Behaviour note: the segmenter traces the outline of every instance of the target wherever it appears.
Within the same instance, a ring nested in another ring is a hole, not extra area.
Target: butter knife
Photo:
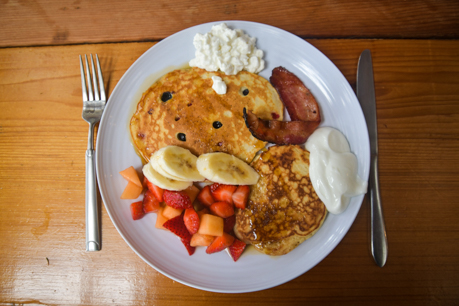
[[[378,146],[377,123],[375,94],[372,59],[370,50],[366,49],[361,53],[358,64],[357,73],[357,84],[356,86],[357,96],[364,114],[369,133],[370,143],[371,162],[370,167],[370,174],[367,193],[370,197],[371,213],[371,252],[376,263],[379,267],[383,267],[387,261],[388,247],[385,225],[380,196],[378,173]]]

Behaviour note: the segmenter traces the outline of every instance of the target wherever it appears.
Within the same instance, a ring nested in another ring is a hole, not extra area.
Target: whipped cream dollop
[[[253,73],[257,73],[264,69],[265,63],[263,59],[264,53],[255,47],[256,39],[246,34],[240,29],[232,30],[224,23],[212,26],[211,31],[205,34],[196,33],[193,42],[195,49],[195,58],[188,63],[192,67],[198,67],[210,71],[216,71],[220,70],[229,75],[234,75],[243,69]]]
[[[344,211],[348,207],[351,197],[366,193],[367,189],[367,183],[359,178],[357,173],[358,165],[356,156],[350,152],[350,148],[347,140],[341,132],[331,127],[323,127],[317,129],[308,139],[306,143],[306,148],[310,153],[310,162],[309,173],[313,187],[319,197],[325,205],[328,211],[333,214],[338,214]]]

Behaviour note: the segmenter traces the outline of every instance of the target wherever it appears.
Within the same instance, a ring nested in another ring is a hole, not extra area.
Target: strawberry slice
[[[137,220],[142,218],[145,214],[145,213],[143,209],[143,201],[137,201],[139,202],[135,202],[130,205],[130,209],[133,220]]]
[[[212,195],[215,200],[220,202],[222,201],[227,202],[231,204],[233,204],[232,196],[235,191],[236,191],[237,187],[238,186],[230,185],[219,185],[218,187],[211,189],[211,191]]]
[[[143,201],[143,211],[146,213],[155,212],[159,211],[160,205],[160,203],[154,195],[150,190],[147,190],[145,193]]]
[[[164,190],[161,188],[155,185],[148,181],[149,180],[145,178],[148,189],[153,193],[160,203],[164,201],[163,196]]]
[[[200,224],[200,219],[198,213],[193,209],[195,208],[189,208],[185,210],[185,212],[183,218],[186,227],[192,236],[193,235],[198,231]]]
[[[234,215],[234,206],[231,204],[227,202],[215,202],[217,203],[213,203],[210,207],[210,211],[215,215],[219,216],[223,218],[227,218],[233,215]]]
[[[212,205],[215,201],[212,196],[210,186],[205,186],[199,193],[197,197],[198,201],[203,204],[207,206],[208,206]]]
[[[190,246],[191,237],[192,237],[185,225],[182,214],[178,216],[171,219],[170,219],[163,224],[163,227],[169,230],[180,238],[182,242],[186,248],[190,256],[194,253],[195,249],[195,247]]]
[[[235,238],[227,233],[223,233],[223,235],[221,236],[217,236],[209,246],[207,247],[206,252],[207,254],[211,254],[216,252],[220,252],[228,247],[234,242]]]
[[[170,206],[177,209],[187,209],[192,207],[192,204],[190,199],[188,195],[183,191],[174,191],[164,190],[163,196],[164,200],[165,203]]]
[[[236,220],[236,216],[233,214],[232,216],[225,218],[224,219],[224,232],[229,233],[233,230]]]
[[[236,238],[235,238],[233,243],[228,247],[228,250],[230,255],[233,259],[236,262],[239,258],[244,250],[246,246],[246,243]]]
[[[246,185],[240,185],[232,195],[232,199],[235,206],[240,209],[245,209],[248,199],[250,191],[250,187]]]

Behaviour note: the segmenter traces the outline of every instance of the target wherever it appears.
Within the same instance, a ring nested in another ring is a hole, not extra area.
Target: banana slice
[[[202,181],[205,179],[199,172],[196,167],[197,157],[188,150],[184,148],[176,146],[167,146],[162,148],[153,154],[152,159],[155,165],[154,169],[161,168],[160,173],[164,173],[164,176],[177,180],[186,181]]]
[[[188,182],[172,180],[163,176],[156,171],[154,169],[150,163],[148,163],[142,168],[143,173],[150,182],[159,187],[167,190],[171,190],[178,191],[183,190],[187,188],[193,184],[194,183],[190,181]]]
[[[160,174],[163,176],[172,180],[181,181],[191,181],[187,179],[185,180],[178,177],[176,177],[167,172],[159,165],[158,160],[158,156],[156,156],[153,154],[150,160],[150,162],[154,170],[155,170]],[[156,154],[158,152],[157,150]]]
[[[201,155],[197,160],[197,168],[200,174],[209,180],[217,183],[233,185],[251,185],[256,184],[259,178],[259,174],[250,166],[243,161],[232,155],[226,153],[216,152]]]

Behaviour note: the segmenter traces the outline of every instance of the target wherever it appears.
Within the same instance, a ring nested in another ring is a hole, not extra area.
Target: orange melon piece
[[[224,231],[223,232],[224,226],[224,221],[221,217],[208,214],[202,214],[201,219],[200,226],[198,232],[200,234],[215,236],[222,236]]]
[[[199,188],[194,185],[191,185],[191,186],[184,190],[183,190],[189,197],[191,201],[191,203],[193,203],[200,191]]]
[[[168,219],[169,218],[164,217],[163,212],[165,208],[164,206],[161,206],[158,212],[157,213],[157,217],[155,227],[159,229],[161,229],[168,230],[162,226]]]
[[[123,177],[124,178],[130,182],[134,183],[136,185],[139,187],[143,187],[138,175],[137,171],[135,170],[133,166],[131,166],[131,167],[119,172]]]
[[[166,219],[171,219],[175,217],[180,215],[183,211],[183,209],[177,209],[166,205],[162,213],[164,217],[168,218]]]
[[[139,197],[143,190],[143,188],[135,184],[130,181],[128,181],[128,183],[122,194],[120,198],[123,199],[136,199]]]
[[[213,236],[196,233],[191,237],[190,245],[194,247],[199,246],[209,246],[213,241],[215,237]]]
[[[204,208],[201,210],[197,211],[198,217],[199,215],[200,220],[202,219],[202,215],[207,214],[211,213],[210,212],[208,208]]]

